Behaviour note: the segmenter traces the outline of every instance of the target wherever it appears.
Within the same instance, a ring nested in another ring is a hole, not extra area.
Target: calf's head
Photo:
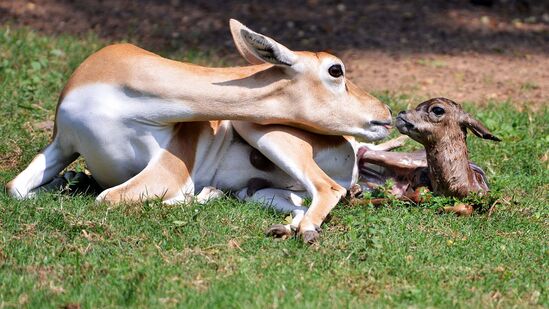
[[[451,139],[455,142],[459,142],[466,139],[467,128],[477,136],[482,138],[497,141],[501,140],[495,136],[480,122],[464,111],[460,105],[446,98],[434,98],[420,104],[414,109],[400,112],[396,118],[396,128],[403,134],[410,136],[411,138],[424,145],[429,145],[437,142]]]

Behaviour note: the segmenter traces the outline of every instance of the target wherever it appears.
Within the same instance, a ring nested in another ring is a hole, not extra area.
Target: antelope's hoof
[[[53,192],[57,193],[58,192],[63,192],[68,183],[67,181],[64,177],[60,176],[56,176],[49,182],[39,187],[38,190],[41,192],[48,192],[52,193]]]
[[[293,234],[292,230],[288,227],[282,224],[275,224],[268,228],[266,232],[265,231],[266,236],[277,238],[286,239],[292,236],[293,236]]]
[[[318,242],[320,235],[318,231],[314,230],[315,231],[304,231],[301,235],[303,242],[309,245],[312,245]]]
[[[42,192],[46,192],[65,193],[74,195],[79,194],[84,194],[97,195],[101,190],[100,186],[97,183],[91,176],[89,176],[82,172],[67,171],[62,175],[54,177],[49,183],[45,184],[37,189]]]

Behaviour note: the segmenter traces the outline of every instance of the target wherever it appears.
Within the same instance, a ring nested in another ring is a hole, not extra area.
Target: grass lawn
[[[549,170],[549,114],[547,106],[540,111],[516,110],[509,102],[494,102],[486,107],[475,107],[471,102],[465,106],[503,140],[500,144],[470,137],[469,142],[473,160],[485,169],[491,182],[494,197],[500,200],[491,216],[485,212],[466,218],[437,213],[437,209],[450,200],[437,198],[427,205],[416,206],[399,203],[382,208],[340,205],[334,210],[332,220],[325,225],[319,246],[308,247],[295,239],[277,241],[264,237],[263,232],[269,225],[282,222],[285,216],[252,204],[244,204],[228,198],[205,205],[166,206],[152,201],[142,205],[111,207],[94,203],[93,198],[44,194],[33,200],[15,201],[0,190],[0,307],[60,307],[79,304],[83,307],[242,307],[251,308],[384,307],[547,307],[549,280],[548,220]],[[48,37],[26,30],[0,27],[0,185],[4,184],[17,174],[48,141],[47,120],[53,120],[57,96],[71,72],[85,57],[105,44],[96,38]],[[377,93],[396,111],[418,103],[405,94]],[[205,61],[191,56],[191,61]]]

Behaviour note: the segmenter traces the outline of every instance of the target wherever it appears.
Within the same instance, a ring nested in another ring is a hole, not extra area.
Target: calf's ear
[[[463,113],[463,114],[460,120],[461,124],[467,128],[477,136],[483,138],[483,139],[487,139],[495,141],[501,141],[501,139],[493,135],[481,122],[476,119],[474,119],[471,115],[467,113]]]

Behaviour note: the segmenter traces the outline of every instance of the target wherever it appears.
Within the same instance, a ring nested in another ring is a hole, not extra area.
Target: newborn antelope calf
[[[483,170],[475,164],[469,161],[466,142],[467,128],[479,137],[496,141],[501,141],[495,136],[481,123],[463,110],[460,105],[446,98],[434,98],[420,104],[414,109],[400,112],[396,118],[396,126],[399,131],[425,146],[425,150],[411,153],[403,153],[371,150],[363,147],[358,153],[360,170],[367,189],[371,189],[383,184],[390,178],[394,180],[395,184],[392,189],[392,193],[399,197],[409,197],[414,196],[414,190],[423,186],[430,188],[435,194],[462,198],[473,192],[485,192],[489,190],[487,179]]]

